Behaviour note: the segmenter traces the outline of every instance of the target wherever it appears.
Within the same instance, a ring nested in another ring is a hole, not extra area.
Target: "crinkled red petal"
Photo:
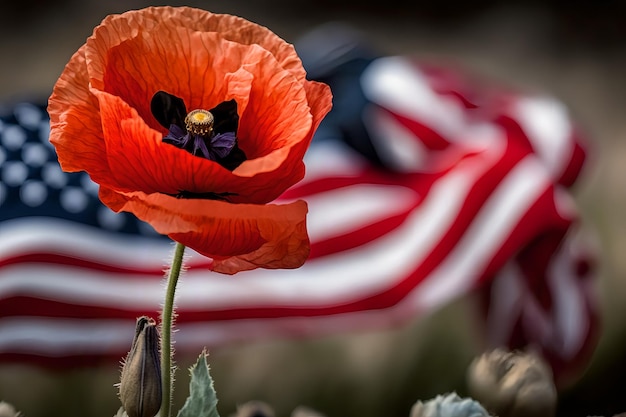
[[[267,205],[233,204],[212,200],[194,200],[178,199],[160,194],[130,193],[119,193],[101,186],[100,193],[101,200],[115,211],[129,211],[139,218],[151,224],[157,232],[164,234],[204,255],[213,259],[212,269],[218,272],[230,274],[256,268],[296,268],[302,265],[308,257],[310,248],[306,227],[307,204],[302,200],[282,205],[271,204]]]

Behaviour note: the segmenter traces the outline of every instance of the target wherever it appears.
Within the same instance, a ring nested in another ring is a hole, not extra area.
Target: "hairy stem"
[[[171,407],[173,388],[173,377],[172,358],[173,354],[171,337],[174,318],[174,301],[176,288],[179,276],[182,268],[185,246],[177,242],[176,245],[168,278],[167,286],[161,319],[161,361],[162,383],[162,399],[160,417],[171,417]]]

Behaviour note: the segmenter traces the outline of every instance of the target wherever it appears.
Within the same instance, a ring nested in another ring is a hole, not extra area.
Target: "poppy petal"
[[[181,20],[181,24],[198,31],[218,31],[226,40],[248,45],[258,44],[273,55],[281,67],[289,71],[301,83],[305,81],[306,73],[293,45],[287,43],[268,28],[255,24],[240,17],[231,15],[198,13],[198,9],[188,8],[181,8],[176,11]]]
[[[305,168],[303,161],[303,157],[309,146],[315,132],[324,116],[329,112],[332,106],[332,96],[329,85],[317,82],[309,81],[304,84],[312,120],[308,131],[300,141],[293,144],[291,148],[286,147],[274,151],[271,155],[255,160],[248,160],[239,166],[234,173],[242,177],[251,177],[241,185],[240,191],[242,196],[261,195],[268,201],[273,201],[281,194],[280,190],[285,190],[301,180],[304,176]],[[231,200],[237,202],[245,201],[235,196]],[[260,197],[257,201],[263,201]]]
[[[89,172],[94,180],[107,178],[110,174],[110,170],[103,157],[106,153],[102,136],[102,132],[97,99],[89,92],[87,66],[84,55],[85,45],[73,55],[56,83],[52,94],[49,99],[48,106],[51,130],[49,140],[55,146],[62,169],[69,172],[83,171],[85,164],[91,168]]]
[[[212,13],[192,7],[182,7],[156,6],[108,16],[96,31],[103,29],[100,36],[111,39],[104,47],[103,52],[127,39],[134,37],[140,32],[153,33],[156,26],[163,22],[176,27],[187,28],[192,31],[203,32],[217,32],[226,40],[245,45],[258,45],[272,54],[276,59],[280,66],[294,75],[300,84],[305,81],[306,74],[294,47],[267,28],[259,25],[237,16],[225,14]]]
[[[123,33],[118,45],[107,48],[114,39],[97,36],[88,39],[86,53],[90,63],[90,81],[93,88],[121,97],[153,128],[166,132],[153,116],[150,105],[155,92],[162,90],[174,96],[183,98],[187,109],[211,108],[226,100],[235,99],[241,112],[245,110],[248,100],[251,77],[247,72],[240,70],[244,65],[259,62],[259,55],[271,55],[262,49],[226,41],[217,33],[194,32],[182,27],[173,27],[168,24],[160,24],[148,35],[123,40]],[[276,64],[272,67],[276,71],[285,71]],[[177,48],[168,47],[174,38]]]
[[[217,178],[219,170],[227,171],[215,163],[195,156],[183,150],[162,141],[163,135],[147,125],[134,109],[118,97],[99,91],[93,91],[99,102],[105,143],[107,151],[105,155],[111,168],[111,177],[100,184],[119,191],[141,191],[149,194],[157,192],[174,195],[182,191],[199,192],[194,186],[194,177],[196,172],[214,172]],[[217,187],[200,191],[226,192]]]
[[[204,255],[213,259],[212,269],[218,272],[231,274],[260,267],[265,268],[296,268],[302,265],[309,256],[309,243],[306,227],[307,204],[301,200],[282,205],[267,205],[233,204],[212,200],[182,200],[161,194],[147,194],[139,192],[127,193],[119,193],[105,187],[100,187],[100,199],[115,211],[129,211],[140,219],[150,223],[157,232],[164,234]]]

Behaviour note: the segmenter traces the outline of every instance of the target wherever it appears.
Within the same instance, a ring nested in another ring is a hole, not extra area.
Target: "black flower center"
[[[237,104],[235,100],[224,101],[211,110],[197,109],[188,113],[185,105],[182,99],[163,91],[156,92],[151,101],[151,111],[156,120],[163,126],[168,129],[168,133],[162,138],[164,142],[185,150],[196,156],[202,157],[216,162],[231,171],[246,160],[246,154],[238,147],[237,134],[239,117],[237,113]]]

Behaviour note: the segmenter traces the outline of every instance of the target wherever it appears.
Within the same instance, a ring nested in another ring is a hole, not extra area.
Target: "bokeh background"
[[[367,2],[352,0],[243,0],[172,2],[168,5],[191,5],[216,12],[236,14],[268,27],[291,43],[315,25],[338,19],[363,30],[375,45],[391,54],[406,54],[460,65],[485,76],[526,89],[548,92],[566,103],[589,137],[590,155],[588,165],[574,191],[586,225],[596,233],[600,259],[600,275],[597,285],[603,322],[600,344],[587,371],[560,392],[558,416],[612,415],[626,410],[626,321],[626,126],[626,1],[511,1],[479,0],[470,2],[426,1]],[[275,406],[278,416],[287,416],[298,404],[312,407],[330,417],[348,415],[406,417],[413,402],[453,390],[465,395],[465,368],[482,347],[471,318],[474,300],[468,296],[427,317],[420,317],[401,327],[382,331],[338,335],[312,340],[277,340],[212,350],[210,358],[222,416],[227,416],[242,402],[261,399]],[[107,14],[164,3],[141,1],[47,0],[7,1],[0,6],[0,104],[22,99],[45,99],[69,58]],[[20,364],[0,364],[0,398],[10,402],[29,416],[112,416],[119,406],[114,387],[119,375],[117,363],[93,363],[93,367],[70,370],[42,370]],[[188,391],[186,369],[196,358],[180,358],[175,405],[181,406]]]

